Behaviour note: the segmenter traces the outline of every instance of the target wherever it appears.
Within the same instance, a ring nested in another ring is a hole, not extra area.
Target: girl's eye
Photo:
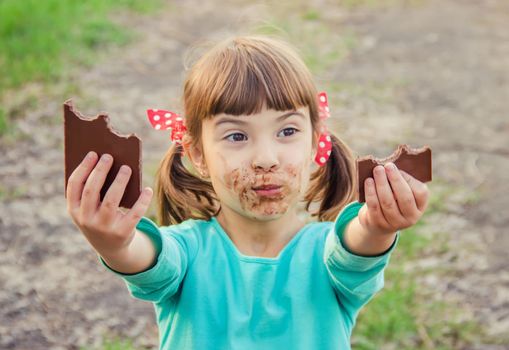
[[[245,135],[240,133],[234,133],[225,137],[225,139],[234,142],[238,142],[245,141],[241,138],[244,137],[245,137]],[[231,138],[233,135],[233,139]]]
[[[299,133],[299,130],[295,128],[291,127],[287,128],[286,128],[281,131],[286,135],[284,136],[290,136],[297,133],[298,131]],[[292,132],[287,132],[290,131]]]

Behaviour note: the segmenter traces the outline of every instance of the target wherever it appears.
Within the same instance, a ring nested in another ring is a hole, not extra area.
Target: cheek
[[[216,177],[218,181],[222,182],[223,184],[228,190],[237,192],[241,188],[243,184],[248,183],[253,180],[245,170],[244,172],[242,167],[235,163],[230,161],[227,161],[226,157],[220,154],[216,154],[216,158],[218,161],[214,163],[218,165],[215,170]]]
[[[229,190],[239,193],[246,188],[250,188],[255,181],[253,177],[249,175],[245,169],[239,168],[235,168],[231,170],[225,169],[224,177],[224,181],[225,185]]]
[[[302,177],[301,167],[293,164],[289,164],[284,167],[284,181],[288,183],[288,185],[289,189],[294,190],[301,186],[300,185],[300,184]]]

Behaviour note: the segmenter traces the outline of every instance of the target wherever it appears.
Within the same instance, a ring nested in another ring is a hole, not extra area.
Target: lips
[[[281,187],[280,185],[270,184],[267,184],[256,187],[253,187],[254,190],[272,190],[277,189]]]
[[[268,198],[280,198],[280,197],[282,193],[282,187],[281,185],[271,184],[264,184],[264,185],[253,187],[253,190],[258,196]]]

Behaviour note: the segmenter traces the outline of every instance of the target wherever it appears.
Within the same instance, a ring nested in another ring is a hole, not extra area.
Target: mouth
[[[268,190],[282,187],[280,185],[272,184],[265,184],[260,186],[254,187],[252,188],[255,190]]]
[[[276,196],[280,194],[282,190],[282,186],[273,184],[266,184],[264,185],[251,188],[260,196],[269,197]]]

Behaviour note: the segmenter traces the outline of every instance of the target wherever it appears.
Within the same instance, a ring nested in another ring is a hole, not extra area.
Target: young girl
[[[397,242],[399,230],[417,223],[427,206],[428,190],[426,185],[390,164],[377,167],[365,184],[366,204],[355,201],[355,164],[350,150],[340,139],[327,132],[319,114],[317,92],[310,73],[293,48],[278,39],[254,35],[231,38],[218,43],[193,65],[185,81],[183,98],[185,126],[174,127],[181,133],[160,164],[156,190],[161,228],[144,216],[151,200],[152,190],[146,187],[132,209],[122,213],[118,207],[131,171],[124,165],[101,203],[99,193],[113,160],[110,155],[89,154],[70,177],[67,194],[68,210],[73,220],[99,255],[100,260],[110,271],[124,280],[132,296],[154,303],[159,328],[161,349],[349,349],[351,335],[359,310],[383,287],[384,269]],[[306,224],[301,214],[313,205],[319,208],[310,214],[318,219]],[[325,157],[320,151],[329,139],[332,147]]]

